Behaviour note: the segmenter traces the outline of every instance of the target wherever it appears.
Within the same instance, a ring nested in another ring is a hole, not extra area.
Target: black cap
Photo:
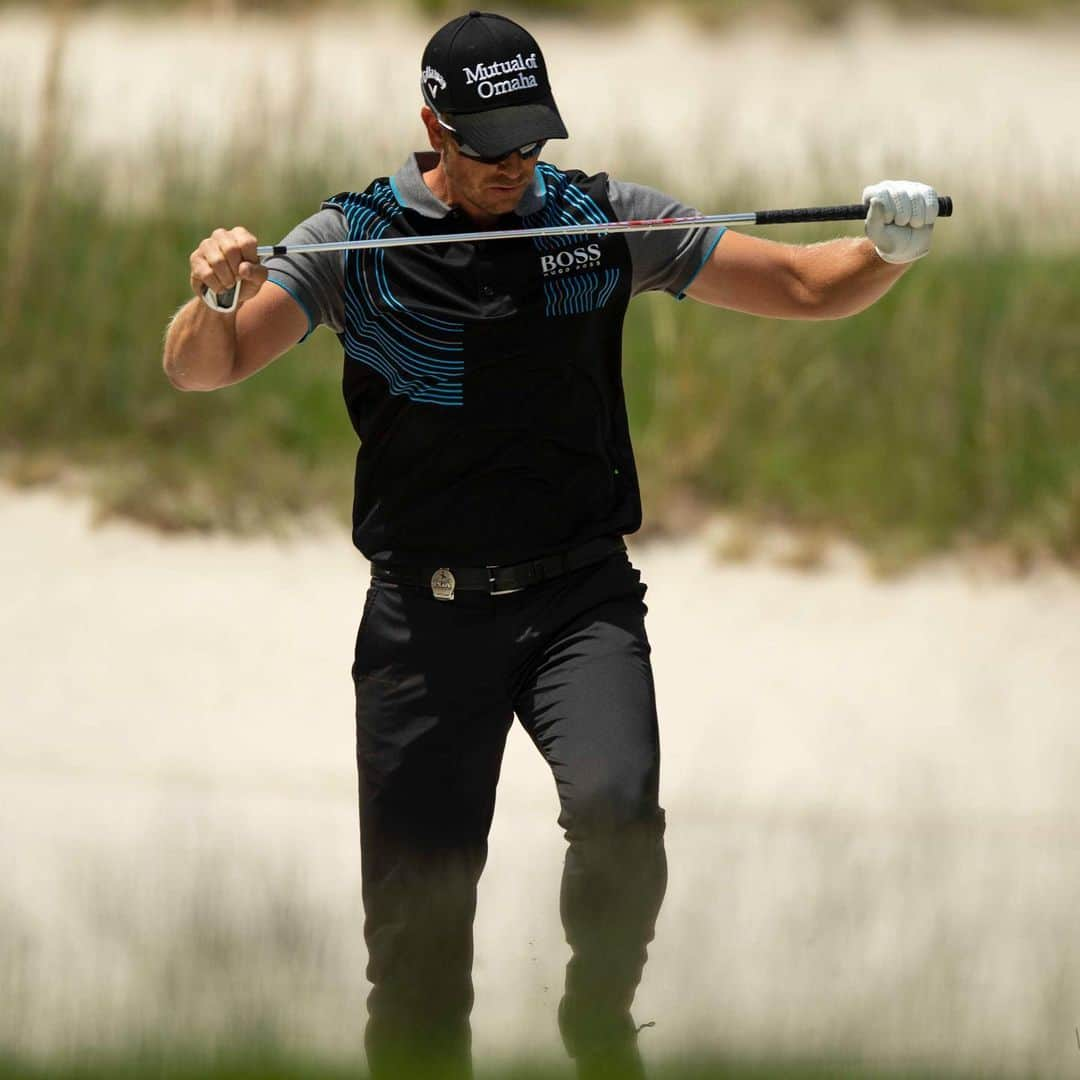
[[[542,53],[534,38],[520,25],[501,15],[473,11],[444,25],[429,41],[422,58],[421,88],[425,102],[440,115],[449,114],[454,117],[453,125],[465,143],[481,154],[495,156],[534,141],[568,136],[553,98]]]

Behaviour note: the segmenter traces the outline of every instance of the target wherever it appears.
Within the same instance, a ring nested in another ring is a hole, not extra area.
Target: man
[[[560,908],[571,951],[558,1022],[581,1076],[642,1076],[631,1009],[666,884],[657,723],[641,578],[628,561],[622,537],[639,528],[641,511],[620,375],[621,328],[626,305],[639,292],[658,289],[737,311],[782,318],[834,318],[858,312],[882,295],[929,246],[938,200],[925,185],[887,181],[866,190],[868,238],[795,248],[718,229],[481,242],[281,257],[258,264],[255,237],[244,228],[214,231],[191,256],[192,300],[175,317],[166,340],[164,370],[179,389],[214,389],[246,379],[324,323],[340,335],[344,350],[344,397],[361,443],[356,462],[353,540],[373,565],[354,661],[363,885],[371,988],[366,1043],[373,1077],[469,1075],[472,922],[504,742],[515,713],[553,770],[568,842]],[[523,27],[497,15],[471,12],[438,30],[421,61],[421,116],[432,152],[412,155],[395,175],[331,199],[284,241],[358,239],[612,221],[695,213],[666,196],[635,184],[560,170],[538,160],[545,140],[566,137],[540,49]],[[221,311],[213,298],[240,283],[238,311]]]

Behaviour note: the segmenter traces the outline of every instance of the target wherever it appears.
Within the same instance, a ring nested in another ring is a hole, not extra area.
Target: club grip
[[[866,217],[867,209],[866,204],[849,204],[836,206],[757,211],[755,215],[755,224],[763,225],[862,220]],[[953,201],[951,196],[938,195],[938,217],[950,217],[953,213]]]
[[[212,311],[223,313],[236,311],[239,304],[240,282],[237,282],[233,287],[220,294],[215,294],[204,285],[201,296],[203,301]]]

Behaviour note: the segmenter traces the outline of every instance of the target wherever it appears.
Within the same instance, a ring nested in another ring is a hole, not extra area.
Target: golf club
[[[864,220],[868,206],[860,204],[752,211],[699,216],[632,220],[613,222],[424,235],[389,237],[373,237],[359,240],[258,246],[256,251],[259,258],[292,254],[323,253],[429,245],[534,238],[636,233],[672,229],[698,229],[724,225],[767,225]],[[202,298],[214,310],[229,311],[237,307],[237,291],[235,287],[214,297],[207,289]],[[937,217],[949,217],[954,212],[951,196],[939,195]]]

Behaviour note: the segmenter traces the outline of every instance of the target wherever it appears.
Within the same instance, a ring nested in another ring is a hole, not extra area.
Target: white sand
[[[1050,570],[1024,581],[973,581],[958,567],[929,568],[897,583],[876,584],[851,564],[806,576],[764,565],[718,565],[700,540],[633,548],[646,580],[664,743],[663,800],[668,810],[671,883],[637,1010],[649,1056],[703,1041],[713,1049],[770,1055],[828,1053],[993,1067],[1022,1065],[1047,1076],[1075,1069],[1080,1005],[1079,874],[1075,854],[1080,834],[1080,581]],[[0,490],[0,838],[0,1045],[56,1049],[121,1040],[140,1029],[213,1035],[264,1021],[307,1049],[357,1052],[364,994],[349,659],[368,569],[340,534],[290,544],[163,538],[120,524],[92,530],[82,501]],[[558,1052],[553,1013],[565,956],[556,903],[562,847],[552,780],[519,729],[510,742],[477,924],[475,1032],[480,1056]]]
[[[555,162],[584,168],[643,171],[684,199],[703,200],[739,178],[765,204],[800,205],[813,198],[856,202],[864,185],[894,174],[925,179],[957,197],[958,228],[969,228],[976,206],[1024,208],[1024,235],[1035,231],[1041,242],[1077,243],[1074,191],[1080,182],[1080,140],[1072,137],[1080,91],[1080,22],[961,24],[930,16],[895,22],[867,13],[834,33],[751,22],[723,32],[705,32],[666,13],[645,22],[611,26],[580,21],[531,23],[544,48],[556,93],[573,139],[545,152]],[[70,141],[107,158],[122,180],[126,200],[157,189],[153,147],[165,138],[196,166],[239,133],[261,171],[273,160],[367,161],[391,172],[419,139],[418,59],[434,23],[372,12],[362,15],[328,14],[287,23],[264,18],[127,18],[108,12],[79,17],[73,25],[65,65]],[[0,13],[0,104],[21,132],[34,131],[49,25],[40,14],[28,10]],[[341,173],[341,185],[369,180]]]

